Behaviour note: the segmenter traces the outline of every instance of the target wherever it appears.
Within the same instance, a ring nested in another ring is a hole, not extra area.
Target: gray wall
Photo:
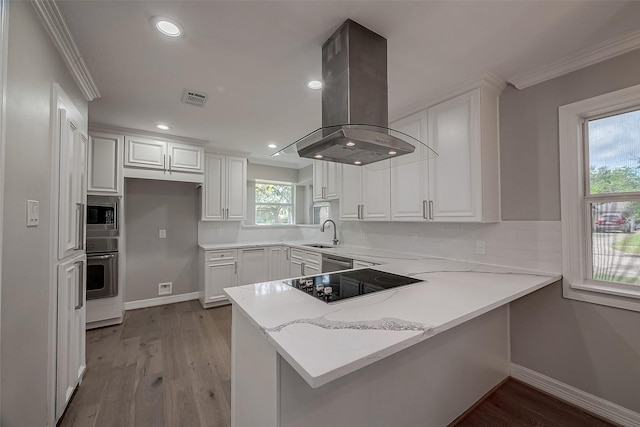
[[[247,172],[247,179],[250,181],[254,181],[258,179],[274,181],[297,183],[298,179],[298,170],[289,168],[271,166],[251,163],[248,163]]]
[[[564,299],[561,292],[561,285],[557,283],[511,304],[511,317],[512,361],[637,412],[640,412],[640,401],[638,394],[640,375],[640,313]],[[558,106],[617,90],[640,83],[640,51],[635,51],[523,90],[508,88],[502,95],[500,104],[502,215],[504,220],[560,220],[560,203],[558,125]]]
[[[126,179],[125,191],[126,263],[126,278],[125,301],[134,301],[158,297],[158,282],[173,282],[173,295],[198,291],[198,237],[197,224],[199,213],[198,191],[194,183],[132,179]],[[159,239],[159,229],[166,229],[166,239]]]
[[[1,311],[1,381],[2,409],[0,422],[1,426],[45,426],[47,421],[47,381],[50,280],[50,238],[57,229],[50,222],[52,153],[50,143],[50,104],[51,82],[58,82],[86,118],[88,106],[69,74],[66,67],[44,29],[30,2],[10,2],[6,120],[5,196],[3,229],[4,235]],[[25,228],[25,204],[27,199],[40,200],[40,226],[33,228]]]

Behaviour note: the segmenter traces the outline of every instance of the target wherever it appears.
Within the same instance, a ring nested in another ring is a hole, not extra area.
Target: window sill
[[[276,224],[266,225],[246,224],[242,224],[242,229],[261,229],[292,228],[297,228],[298,226],[299,225],[293,224]]]
[[[563,296],[568,299],[597,304],[617,308],[640,312],[640,292],[633,292],[621,290],[614,287],[602,286],[586,283],[570,284],[566,278],[563,281]]]

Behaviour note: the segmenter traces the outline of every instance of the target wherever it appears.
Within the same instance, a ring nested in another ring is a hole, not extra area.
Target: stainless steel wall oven
[[[94,299],[112,297],[118,295],[118,239],[111,237],[96,237],[87,239],[87,263],[86,296],[87,300]]]

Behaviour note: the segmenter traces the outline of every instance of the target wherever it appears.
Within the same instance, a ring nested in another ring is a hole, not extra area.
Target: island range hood
[[[388,128],[387,44],[387,39],[349,19],[342,24],[322,46],[322,127],[298,140],[281,152],[286,153],[296,151],[300,157],[356,165],[365,165],[411,153],[424,144],[408,135]]]

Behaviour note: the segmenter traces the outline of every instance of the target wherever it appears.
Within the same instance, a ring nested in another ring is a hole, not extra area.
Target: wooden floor
[[[115,427],[132,426],[188,426],[230,426],[230,354],[231,312],[230,305],[204,311],[196,300],[151,308],[128,311],[122,325],[88,331],[86,349],[87,371],[59,426],[111,426]]]
[[[87,372],[59,425],[81,427],[112,427],[176,426],[201,427],[230,425],[230,358],[231,306],[203,310],[196,301],[128,311],[122,325],[87,331]],[[579,426],[585,427],[610,425],[575,408],[510,379],[455,425],[459,427]]]

